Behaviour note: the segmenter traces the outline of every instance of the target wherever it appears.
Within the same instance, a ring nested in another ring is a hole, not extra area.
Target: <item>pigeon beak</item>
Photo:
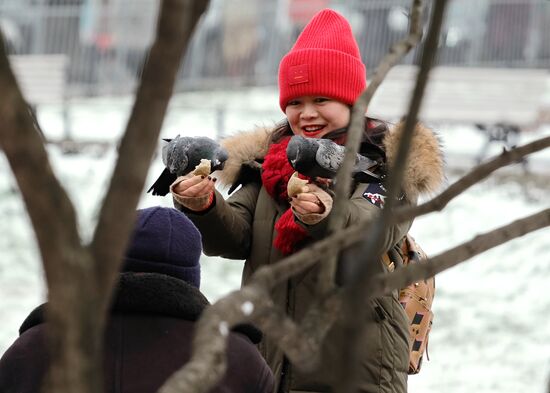
[[[168,139],[164,138],[162,140],[169,143],[170,141],[171,143],[172,139]]]

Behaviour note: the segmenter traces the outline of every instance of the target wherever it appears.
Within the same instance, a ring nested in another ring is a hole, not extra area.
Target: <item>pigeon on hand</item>
[[[299,135],[293,135],[290,140],[287,147],[287,157],[292,167],[301,174],[313,178],[318,177],[331,179],[335,177],[343,161],[345,153],[345,146],[342,146],[328,139],[307,138]],[[355,164],[352,173],[353,178],[361,174],[365,174],[370,177],[378,178],[381,177],[371,172],[379,163],[367,157],[357,154]]]
[[[210,160],[211,171],[223,169],[224,164],[228,157],[228,153],[218,142],[206,137],[180,137],[179,135],[172,139],[163,139],[169,143],[162,148],[162,161],[166,167],[159,177],[147,192],[152,192],[153,195],[165,196],[169,191],[170,185],[180,176],[184,176],[194,170],[196,166],[200,164],[202,159]]]

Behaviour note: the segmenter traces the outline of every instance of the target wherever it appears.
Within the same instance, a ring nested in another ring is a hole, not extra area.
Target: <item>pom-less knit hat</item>
[[[366,87],[366,68],[361,60],[360,52],[349,23],[341,14],[329,9],[325,9],[317,13],[306,26],[290,51],[282,59],[279,66],[279,101],[281,109],[285,111],[288,102],[294,98],[306,95],[320,95],[330,97],[350,105],[353,104]]]
[[[197,288],[200,288],[200,268],[199,261],[201,253],[201,236],[199,231],[189,219],[182,213],[172,208],[153,207],[139,210],[133,235],[126,254],[122,271],[127,272],[160,273],[183,280]]]

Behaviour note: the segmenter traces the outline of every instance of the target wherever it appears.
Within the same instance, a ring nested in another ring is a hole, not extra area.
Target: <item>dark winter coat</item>
[[[203,237],[203,247],[206,254],[246,260],[242,280],[245,285],[254,272],[263,265],[275,263],[284,257],[272,245],[275,237],[274,224],[289,206],[275,201],[258,180],[247,182],[226,200],[216,191],[214,206],[202,214],[188,211],[176,202],[176,207],[184,211],[200,230]],[[408,322],[395,292],[370,302],[366,324],[361,336],[360,345],[362,349],[360,384],[361,392],[406,393],[408,362]],[[331,374],[330,365],[345,360],[336,358],[337,352],[332,343],[337,343],[343,332],[337,324],[329,333],[324,352],[324,364],[328,367],[309,375],[300,374],[294,369],[288,368],[282,352],[273,342],[265,337],[260,345],[260,349],[274,373],[278,385],[285,392],[327,392]],[[401,203],[414,203],[420,193],[433,191],[440,185],[443,175],[442,160],[438,141],[432,131],[418,125],[403,186],[406,196]],[[223,171],[217,172],[221,184],[229,185],[239,182],[239,178],[265,156],[272,130],[262,129],[249,133],[241,133],[222,142],[229,153],[229,158]],[[287,310],[288,315],[299,322],[315,297],[317,266],[277,287],[272,292],[274,303]],[[370,183],[356,183],[345,211],[347,226],[363,221],[372,220],[379,211],[379,207],[369,201],[366,196]],[[390,227],[383,235],[384,250],[397,249],[396,244],[408,231],[413,222],[404,222]],[[400,134],[400,126],[383,136],[382,146],[390,165],[395,155]],[[304,226],[312,241],[323,238],[330,215],[316,225]],[[370,146],[364,145],[360,151],[367,156]],[[381,260],[379,267],[381,272],[386,268]]]
[[[192,337],[196,321],[208,303],[205,297],[194,287],[181,280],[157,273],[122,273],[111,316],[106,329],[104,355],[105,392],[130,393],[155,393],[169,376],[184,365],[190,357]],[[48,326],[43,317],[44,306],[33,311],[21,326],[20,336],[0,360],[0,393],[38,393],[49,359],[45,345],[45,332]],[[227,373],[218,386],[210,391],[222,393],[272,393],[274,381],[270,370],[249,338],[243,334],[231,332],[229,339],[228,353],[229,359]],[[242,328],[256,340],[262,335],[259,331],[246,326]]]

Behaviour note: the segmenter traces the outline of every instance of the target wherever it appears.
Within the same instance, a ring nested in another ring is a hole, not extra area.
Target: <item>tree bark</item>
[[[516,162],[520,162],[525,156],[550,147],[550,135],[534,141],[525,145],[503,152],[494,158],[474,168],[467,174],[451,185],[438,196],[423,204],[414,207],[400,208],[396,210],[392,218],[394,222],[403,222],[428,213],[443,210],[452,199],[474,185],[478,183],[486,178],[495,171],[505,166]]]
[[[486,233],[478,235],[471,240],[453,248],[445,251],[438,255],[430,258],[424,263],[414,264],[401,269],[397,269],[392,273],[377,277],[369,294],[371,298],[388,292],[394,289],[404,288],[412,283],[432,277],[473,257],[499,245],[537,230],[550,226],[550,209],[546,209],[530,216],[522,218],[496,229]]]
[[[252,322],[262,328],[264,334],[275,340],[294,365],[305,371],[312,371],[320,360],[320,349],[326,333],[334,321],[351,312],[348,289],[336,291],[312,305],[309,313],[316,315],[312,317],[307,315],[299,326],[286,315],[283,310],[275,308],[269,297],[269,289],[293,275],[311,266],[311,259],[307,258],[308,253],[305,249],[298,260],[288,258],[275,265],[265,267],[254,275],[250,284],[221,299],[206,310],[199,321],[194,342],[192,358],[182,369],[175,373],[160,391],[162,393],[174,393],[182,391],[191,393],[206,392],[222,378],[227,366],[225,356],[227,333],[230,328],[238,323]],[[376,275],[368,282],[369,290],[361,302],[365,308],[367,298],[380,296],[413,283],[433,276],[489,249],[536,230],[550,226],[550,209],[546,209],[534,215],[521,219],[482,235],[430,259],[426,263],[410,265],[399,269],[389,274]],[[349,340],[340,345],[349,345]]]
[[[334,213],[328,227],[330,233],[340,230],[344,225],[344,217],[343,213],[352,182],[351,173],[363,134],[366,110],[376,91],[392,67],[396,64],[420,41],[422,34],[422,14],[426,3],[422,0],[413,0],[410,13],[411,17],[409,34],[406,38],[392,46],[389,53],[383,58],[367,88],[361,95],[353,106],[349,129],[347,136],[345,156],[335,180],[335,197],[333,209]],[[338,251],[330,254],[321,267],[319,277],[318,293],[322,296],[334,287],[338,255]]]
[[[141,81],[125,133],[120,143],[119,156],[105,199],[100,212],[98,222],[90,248],[96,262],[98,281],[102,292],[110,293],[116,279],[122,256],[126,248],[128,236],[135,220],[135,208],[138,204],[157,143],[180,64],[198,20],[208,6],[208,0],[163,0],[157,26],[157,34],[145,65]],[[106,310],[108,298],[102,302],[101,307]]]
[[[164,0],[161,8],[157,36],[149,57],[126,133],[121,144],[119,158],[103,208],[91,247],[82,246],[78,232],[76,214],[73,206],[51,168],[40,132],[36,127],[9,65],[4,46],[0,39],[0,119],[0,144],[5,152],[20,189],[36,235],[42,258],[48,286],[48,299],[47,316],[49,323],[51,363],[46,390],[53,392],[102,392],[101,363],[102,332],[109,300],[134,217],[135,211],[155,147],[180,62],[195,24],[208,5],[208,0]]]
[[[49,378],[49,391],[95,393],[103,391],[100,366],[102,335],[106,312],[139,198],[162,125],[180,62],[196,22],[209,4],[206,0],[163,0],[157,35],[150,53],[128,125],[120,146],[120,153],[92,242],[88,247],[83,246],[78,235],[76,213],[66,193],[52,171],[42,139],[33,121],[10,68],[3,43],[0,39],[0,126],[0,145],[5,152],[20,189],[35,230],[43,261],[49,290],[48,316],[52,330],[52,352],[54,360]],[[361,271],[350,290],[333,290],[333,267],[325,271],[320,296],[299,325],[273,304],[268,292],[274,286],[318,263],[327,253],[346,249],[365,237],[377,239],[376,233],[392,223],[408,220],[422,214],[443,209],[450,200],[497,169],[535,151],[548,147],[549,137],[507,152],[475,169],[433,200],[414,208],[392,209],[391,197],[379,223],[365,223],[331,233],[328,237],[274,265],[266,266],[257,271],[248,285],[220,300],[206,310],[198,323],[192,358],[184,368],[172,376],[162,388],[161,392],[206,392],[221,379],[227,367],[224,355],[229,329],[238,323],[254,322],[281,347],[293,364],[307,370],[315,369],[326,332],[344,311],[359,320],[367,298],[378,296],[418,280],[432,276],[490,248],[527,233],[550,225],[549,209],[485,234],[432,258],[426,263],[399,269],[390,275],[376,276],[368,269]],[[393,64],[416,43],[420,33],[419,24],[413,21],[411,36],[389,55],[378,69],[375,78],[354,109],[345,164],[339,174],[338,200],[349,186],[348,177],[358,144],[365,109],[375,90]],[[409,144],[432,59],[434,44],[446,4],[444,0],[436,3],[426,51],[405,127],[405,139],[399,149],[397,164],[392,170],[390,195],[397,195]],[[334,387],[337,391],[353,391],[355,355],[354,338],[360,326],[350,325],[349,341],[341,344],[347,348],[346,369],[336,370],[342,385]],[[372,266],[376,262],[372,251],[376,245],[374,240],[361,254],[370,256],[367,261],[356,261],[361,265]],[[421,0],[413,0],[413,19],[419,20]]]

